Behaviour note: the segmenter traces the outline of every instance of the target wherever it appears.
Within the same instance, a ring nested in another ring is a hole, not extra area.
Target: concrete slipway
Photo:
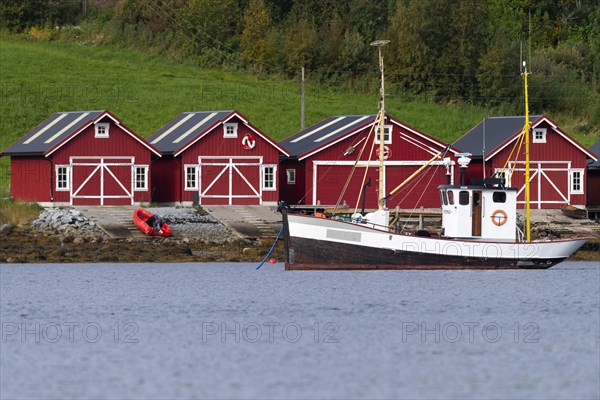
[[[281,228],[281,214],[276,213],[276,207],[258,206],[203,206],[204,209],[241,238],[270,237],[275,237]],[[132,218],[134,211],[140,207],[132,206],[82,206],[77,208],[85,216],[93,221],[111,238],[144,238],[145,236],[133,223]]]

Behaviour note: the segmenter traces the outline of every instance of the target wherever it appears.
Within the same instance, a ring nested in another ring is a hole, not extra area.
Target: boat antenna
[[[382,53],[382,47],[388,44],[391,40],[378,40],[371,43],[370,45],[378,48],[378,53],[380,76],[381,83],[380,90],[379,113],[379,174],[378,197],[378,210],[385,210],[386,198],[384,191],[384,153],[385,149],[384,144],[384,136],[385,102],[384,79],[384,67]]]
[[[524,84],[525,117],[525,122],[523,130],[523,134],[525,135],[525,221],[526,241],[531,242],[530,231],[531,227],[530,214],[530,171],[529,136],[530,126],[529,115],[528,92],[528,77],[529,73],[527,70],[526,62],[523,60],[523,73],[522,73]]]

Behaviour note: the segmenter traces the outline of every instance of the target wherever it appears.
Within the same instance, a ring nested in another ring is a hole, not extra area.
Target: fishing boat
[[[378,121],[379,147],[379,173],[378,210],[364,214],[355,210],[350,219],[334,216],[296,214],[282,203],[279,208],[282,214],[286,261],[285,268],[291,270],[322,269],[326,270],[403,269],[514,269],[519,268],[542,269],[548,268],[566,259],[586,242],[586,238],[547,240],[530,240],[529,146],[529,116],[527,90],[527,69],[522,73],[525,89],[525,125],[522,131],[525,143],[526,164],[525,179],[525,222],[523,232],[517,226],[517,188],[504,187],[503,180],[492,178],[483,179],[480,185],[464,185],[464,177],[470,161],[469,154],[456,154],[461,176],[459,185],[451,184],[450,173],[451,158],[445,156],[449,148],[435,156],[386,196],[384,190],[384,128],[385,108],[383,60],[380,49],[390,41],[376,41],[371,45],[378,47],[381,82]],[[427,231],[406,232],[390,225],[390,212],[387,206],[387,199],[436,160],[442,160],[446,168],[446,184],[439,186],[442,214],[442,226],[440,231],[433,234]]]
[[[149,236],[155,236],[170,237],[172,234],[172,230],[168,224],[162,223],[156,230],[153,222],[154,214],[144,209],[139,209],[134,212],[133,217],[133,221],[136,226],[145,234]]]

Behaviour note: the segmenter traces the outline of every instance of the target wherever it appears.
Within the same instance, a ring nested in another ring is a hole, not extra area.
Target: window
[[[384,125],[384,144],[391,144],[392,142],[391,138],[392,126],[390,125]],[[378,144],[380,143],[379,136],[379,125],[376,125],[374,129],[376,129],[375,143]]]
[[[109,136],[109,123],[96,123],[95,126],[95,137],[98,138],[108,138]]]
[[[237,132],[238,124],[236,123],[225,123],[224,126],[224,137],[227,138],[237,138]]]
[[[272,191],[275,190],[275,173],[276,167],[273,165],[266,165],[262,167],[264,168],[263,169],[262,190],[268,191]]]
[[[460,191],[459,194],[459,204],[462,205],[469,205],[469,192],[467,191]]]
[[[148,167],[146,166],[135,166],[134,189],[137,190],[147,190],[148,187],[147,182],[147,175]]]
[[[287,183],[290,184],[295,184],[296,182],[296,176],[295,172],[297,172],[293,169],[287,169],[286,171],[287,179]]]
[[[66,191],[70,190],[70,166],[56,166],[56,191]]]
[[[579,169],[575,170],[571,170],[571,194],[583,194],[583,170]]]
[[[506,201],[506,192],[493,192],[493,202],[496,203],[505,203]]]
[[[444,205],[448,205],[447,194],[445,190],[443,191],[441,191],[441,196],[442,204]]]
[[[454,194],[452,190],[449,190],[447,194],[448,194],[448,202],[450,205],[454,205]]]
[[[546,128],[537,128],[533,130],[533,143],[546,143]]]
[[[186,166],[185,169],[185,190],[197,190],[198,188],[197,170],[197,166]]]

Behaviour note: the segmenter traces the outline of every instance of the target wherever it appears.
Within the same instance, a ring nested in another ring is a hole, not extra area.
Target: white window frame
[[[198,191],[199,187],[198,182],[199,184],[199,177],[198,172],[199,170],[198,165],[185,165],[184,168],[184,190],[187,191]],[[188,180],[188,169],[192,169],[194,173],[194,180],[192,181]],[[194,185],[189,185],[191,183]]]
[[[224,123],[223,126],[223,137],[226,138],[237,138],[238,136],[238,123]],[[232,128],[233,129],[233,133],[228,133],[228,128]]]
[[[294,169],[286,169],[287,184],[296,184],[296,170]]]
[[[277,165],[273,164],[270,164],[266,165],[262,165],[261,170],[261,187],[262,191],[276,191],[276,187]],[[269,182],[266,178],[267,171],[268,169],[272,169],[272,175],[271,186],[266,185]]]
[[[584,194],[584,170],[582,169],[572,169],[570,172],[570,194]],[[574,184],[575,186],[575,174],[579,174],[579,189],[575,189]]]
[[[95,138],[109,138],[109,130],[110,124],[108,123],[96,123],[95,126]],[[100,133],[100,129],[104,128],[104,133]]]
[[[392,125],[384,125],[384,144],[392,144],[392,132],[393,130]],[[376,130],[375,135],[375,144],[380,144],[379,135],[379,125],[376,125],[374,129]]]
[[[134,165],[133,170],[134,183],[133,188],[134,186],[134,191],[147,191],[148,189],[148,166],[146,165]],[[140,181],[144,184],[143,185],[142,187],[138,187],[138,183],[141,183],[138,179],[138,169],[142,169],[143,171],[143,181]]]
[[[546,143],[546,139],[547,129],[545,128],[534,128],[532,132],[532,142],[535,143]],[[537,139],[537,133],[541,133],[541,137]]]
[[[55,175],[56,177],[55,182],[55,187],[56,191],[70,191],[71,185],[71,169],[70,165],[55,165]],[[64,174],[59,173],[61,169],[64,169]],[[64,180],[58,178],[63,175],[64,175]],[[60,187],[60,183],[63,182],[64,186]]]

